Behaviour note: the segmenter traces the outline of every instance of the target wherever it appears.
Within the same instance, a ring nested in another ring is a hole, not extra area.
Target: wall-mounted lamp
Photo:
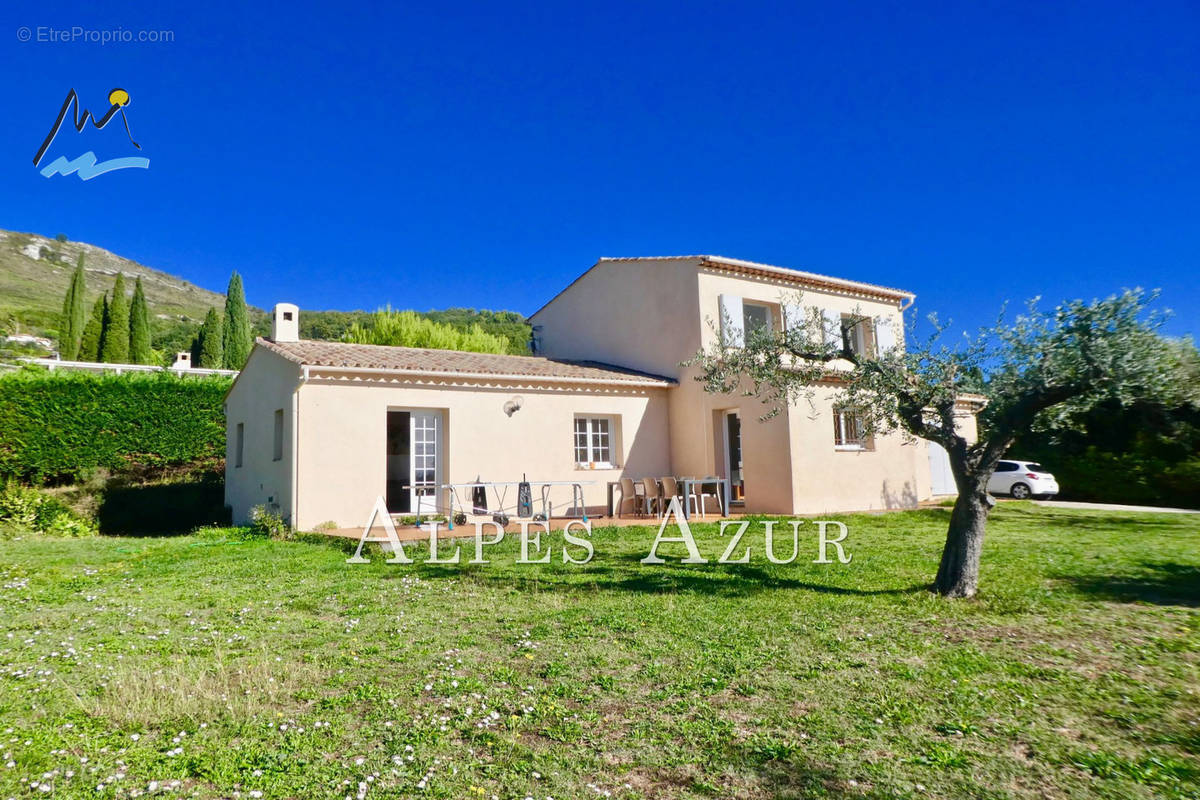
[[[504,412],[507,416],[511,417],[516,411],[520,410],[523,404],[523,399],[519,394],[506,402],[503,407]]]

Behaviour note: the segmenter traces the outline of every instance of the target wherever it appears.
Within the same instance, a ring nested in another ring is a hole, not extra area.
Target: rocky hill
[[[208,308],[224,306],[224,295],[198,286],[183,279],[149,267],[90,244],[0,229],[0,342],[7,336],[15,336],[8,344],[21,344],[21,354],[38,354],[46,348],[35,340],[56,337],[64,294],[80,253],[84,254],[88,293],[85,301],[87,309],[102,292],[110,292],[118,273],[124,273],[129,290],[136,278],[141,277],[151,314],[153,346],[167,360],[175,352],[189,347]],[[478,324],[484,331],[509,338],[512,353],[524,353],[530,330],[523,316],[514,312],[453,308],[418,312],[429,318],[461,329]],[[336,340],[355,322],[364,322],[371,315],[366,311],[305,311],[301,315],[301,335],[306,338]],[[249,309],[255,334],[266,335],[269,330],[268,313],[253,307]],[[403,303],[392,303],[402,309]]]
[[[80,242],[58,240],[34,234],[0,230],[0,332],[51,335],[56,332],[64,294],[80,253],[84,253],[88,293],[86,300],[88,308],[100,294],[111,290],[118,272],[125,274],[128,286],[138,277],[142,279],[149,306],[158,321],[157,330],[180,324],[188,326],[198,324],[210,306],[223,306],[225,296],[202,288],[182,279],[122,257],[102,248]]]

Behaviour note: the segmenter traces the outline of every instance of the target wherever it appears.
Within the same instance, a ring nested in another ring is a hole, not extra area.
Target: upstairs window
[[[776,320],[780,306],[758,301],[750,301],[733,294],[721,294],[718,298],[721,340],[723,345],[730,347],[744,347],[748,337],[759,331],[772,331],[777,329]]]
[[[864,358],[873,358],[875,347],[874,327],[871,318],[847,314],[842,314],[841,319],[841,325],[843,340],[843,347],[855,354]]]
[[[844,450],[868,450],[873,449],[873,440],[868,433],[862,416],[849,409],[835,407],[833,415],[835,449]]]
[[[743,328],[745,336],[748,340],[757,331],[770,331],[772,327],[772,320],[771,309],[767,306],[743,301]]]
[[[237,423],[235,431],[235,468],[239,468],[243,466],[244,450],[244,423]]]
[[[577,466],[613,467],[612,450],[612,439],[613,425],[610,417],[577,417],[574,422],[574,461]]]

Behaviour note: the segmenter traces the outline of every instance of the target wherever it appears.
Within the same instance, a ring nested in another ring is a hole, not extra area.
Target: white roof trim
[[[708,267],[750,270],[777,276],[783,279],[838,288],[848,291],[889,298],[910,303],[916,297],[914,293],[890,287],[749,261],[713,255],[682,255],[677,256],[627,257],[602,257],[527,318],[531,320],[581,280],[596,267],[605,262],[694,262],[698,268]]]
[[[353,373],[429,377],[452,379],[456,378],[473,380],[510,381],[525,383],[558,383],[615,386],[626,386],[667,388],[676,385],[674,381],[658,380],[646,378],[616,379],[521,374],[487,373],[417,369],[340,366],[325,366],[317,364],[305,364],[309,374],[326,372],[337,373]]]
[[[721,256],[709,255],[693,255],[689,256],[657,257],[603,258],[599,261],[659,261],[674,260],[678,261],[699,260],[702,266],[706,264],[710,265],[749,269],[777,275],[781,277],[806,282],[818,283],[842,287],[850,290],[894,297],[898,299],[907,299],[916,298],[914,293],[890,287],[799,270]]]

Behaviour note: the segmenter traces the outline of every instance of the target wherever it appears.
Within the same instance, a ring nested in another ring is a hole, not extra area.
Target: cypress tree
[[[248,313],[241,276],[235,271],[232,275],[227,289],[223,335],[223,366],[228,369],[241,369],[247,359],[253,343]]]
[[[215,308],[210,308],[206,316],[199,335],[200,341],[199,366],[206,368],[222,368],[224,361],[224,342],[222,318]]]
[[[129,356],[131,362],[138,364],[149,364],[153,362],[153,356],[151,345],[150,325],[148,315],[148,308],[141,279],[139,276],[136,281],[130,311],[130,323]]]
[[[77,265],[70,282],[65,296],[60,326],[59,345],[60,355],[66,360],[75,360],[79,357],[81,339],[87,320],[84,302],[86,283],[84,268],[84,256],[81,252],[78,258]]]
[[[125,294],[125,284],[123,274],[118,273],[109,310],[108,320],[104,332],[100,360],[106,363],[129,363],[129,332],[130,328],[129,309],[129,301]]]
[[[105,320],[108,315],[107,304],[107,295],[101,295],[95,302],[89,319],[82,330],[80,347],[77,356],[78,360],[92,362],[99,362],[101,345],[103,337]]]

